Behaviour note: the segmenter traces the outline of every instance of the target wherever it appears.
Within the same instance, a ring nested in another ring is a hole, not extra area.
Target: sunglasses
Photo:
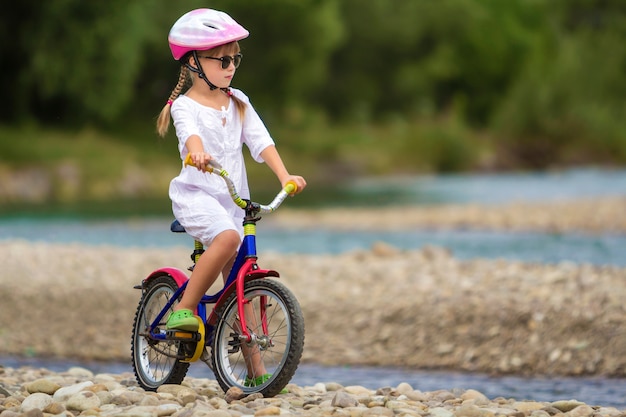
[[[229,56],[227,55],[220,57],[203,56],[199,56],[200,58],[211,59],[221,61],[221,67],[222,69],[226,69],[230,66],[231,62],[234,64],[235,68],[238,68],[240,64],[242,59],[242,53],[238,53],[233,56]]]

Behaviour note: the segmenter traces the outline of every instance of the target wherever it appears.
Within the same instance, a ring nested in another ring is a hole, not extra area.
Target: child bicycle
[[[279,278],[277,271],[258,268],[256,246],[256,225],[260,214],[274,212],[288,196],[296,191],[296,184],[288,183],[267,206],[240,198],[228,173],[212,160],[207,170],[223,178],[234,202],[244,210],[244,236],[234,264],[224,285],[216,294],[203,296],[194,313],[200,325],[197,333],[166,328],[166,322],[189,282],[187,274],[180,269],[167,267],[154,271],[134,288],[141,289],[142,295],[135,315],[131,345],[133,369],[138,382],[144,389],[155,390],[163,384],[178,384],[182,382],[191,363],[200,359],[212,369],[221,388],[226,391],[231,387],[239,387],[245,394],[260,393],[269,397],[281,392],[294,375],[302,354],[304,342],[304,320],[299,303],[291,291],[283,284],[271,278]],[[203,252],[203,244],[195,240],[191,270]],[[185,232],[176,219],[171,226],[171,232]],[[263,374],[254,374],[255,369],[264,369]],[[185,164],[192,165],[188,157]],[[214,305],[210,311],[207,305]]]

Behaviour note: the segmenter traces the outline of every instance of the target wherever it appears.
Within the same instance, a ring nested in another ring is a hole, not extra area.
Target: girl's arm
[[[211,155],[205,152],[201,139],[198,135],[191,135],[185,143],[185,145],[193,163],[197,168],[199,170],[205,171],[207,169],[209,161],[212,159]]]
[[[275,146],[272,145],[265,148],[260,155],[266,163],[275,174],[283,187],[290,181],[293,181],[297,186],[297,193],[303,190],[306,186],[306,182],[303,177],[289,174]]]

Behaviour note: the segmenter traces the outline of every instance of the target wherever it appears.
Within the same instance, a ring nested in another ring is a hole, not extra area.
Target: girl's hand
[[[206,172],[210,160],[212,160],[211,155],[202,151],[203,152],[194,152],[190,153],[190,158],[196,168],[201,171]]]
[[[306,186],[307,184],[305,179],[301,176],[293,175],[289,175],[288,177],[284,179],[281,183],[282,186],[285,187],[287,183],[292,182],[296,184],[297,188],[297,189],[293,195],[300,193]]]

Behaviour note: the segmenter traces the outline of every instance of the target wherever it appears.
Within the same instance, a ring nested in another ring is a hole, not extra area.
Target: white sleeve
[[[254,160],[258,162],[264,162],[260,155],[263,150],[275,143],[269,132],[247,96],[239,90],[233,89],[234,93],[246,104],[245,116],[243,121],[242,138],[243,141],[249,149]]]
[[[197,123],[197,117],[195,117],[193,107],[185,100],[176,100],[172,103],[171,110],[171,114],[178,139],[178,147],[182,157],[185,152],[185,145],[188,138],[193,135],[197,135],[200,136],[200,129]]]

